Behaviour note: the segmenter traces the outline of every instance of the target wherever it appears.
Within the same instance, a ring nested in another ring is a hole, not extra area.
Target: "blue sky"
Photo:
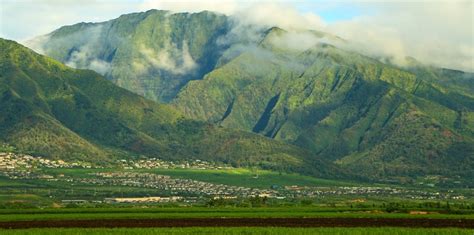
[[[316,14],[320,16],[324,21],[330,23],[342,20],[349,20],[361,15],[365,14],[369,14],[369,11],[363,9],[356,4],[347,3],[347,2],[343,3],[339,2],[339,3],[323,1],[316,1],[312,2],[300,2],[297,4],[295,6],[297,10],[303,13],[307,12],[311,12]]]

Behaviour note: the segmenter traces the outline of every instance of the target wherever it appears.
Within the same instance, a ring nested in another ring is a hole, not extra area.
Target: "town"
[[[157,168],[162,169],[189,169],[208,170],[212,169],[217,170],[229,169],[233,169],[233,167],[223,164],[218,164],[214,162],[210,162],[197,159],[188,161],[165,161],[161,159],[157,158],[147,158],[149,159],[130,160],[122,159],[117,162],[120,167],[124,169],[153,169]]]
[[[61,160],[51,160],[47,159],[37,156],[33,156],[25,154],[5,153],[0,152],[0,170],[4,171],[9,170],[39,169],[42,168],[92,168],[93,165],[89,163],[81,161],[72,162],[68,162]],[[94,168],[100,167],[95,165]]]
[[[200,160],[182,161],[178,162],[166,161],[157,158],[133,160],[118,160],[115,169],[106,169],[100,166],[95,166],[89,163],[79,161],[73,162],[68,162],[61,160],[51,160],[40,157],[34,157],[26,154],[0,153],[0,176],[6,177],[12,180],[36,180],[48,182],[54,182],[72,188],[78,185],[89,186],[96,188],[118,187],[143,189],[148,190],[147,196],[125,195],[121,197],[110,197],[94,198],[95,202],[116,203],[162,202],[176,201],[194,203],[198,197],[202,200],[217,199],[230,199],[260,197],[281,200],[287,199],[343,197],[394,197],[410,199],[424,199],[443,200],[447,199],[462,200],[473,195],[464,195],[450,191],[439,192],[435,190],[412,189],[394,186],[333,186],[329,187],[315,186],[285,185],[269,185],[265,188],[256,188],[214,183],[148,172],[151,169],[166,169],[221,170],[235,169],[229,166]],[[65,203],[77,203],[86,201],[73,195],[59,196]],[[61,173],[62,171],[51,173],[46,169],[60,169],[63,168],[75,168],[79,173],[74,175]],[[247,180],[258,180],[258,178],[252,178]]]
[[[67,162],[63,160],[52,160],[37,156],[33,156],[25,154],[8,153],[0,152],[0,170],[9,170],[51,168],[104,168],[104,166],[81,161]],[[187,161],[167,161],[157,158],[149,158],[145,159],[130,160],[122,159],[116,161],[116,167],[128,170],[133,169],[186,169],[213,170],[234,169],[229,165],[195,159]]]
[[[276,196],[277,192],[270,189],[261,189],[242,187],[232,186],[221,184],[216,184],[188,179],[173,178],[169,176],[150,173],[120,172],[106,172],[104,173],[92,173],[92,175],[96,177],[86,178],[77,178],[72,180],[77,183],[105,186],[122,186],[148,188],[156,189],[163,194],[180,195],[197,196],[220,197],[253,197],[257,196],[262,197],[272,197]]]

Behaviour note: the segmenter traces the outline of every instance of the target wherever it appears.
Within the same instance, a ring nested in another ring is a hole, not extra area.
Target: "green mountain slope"
[[[168,102],[187,118],[210,123],[210,129],[215,124],[226,128],[252,132],[286,143],[299,146],[315,159],[326,159],[353,173],[377,180],[410,180],[421,176],[436,175],[467,179],[474,177],[474,128],[474,74],[427,66],[407,57],[407,66],[401,67],[347,50],[347,42],[335,36],[317,31],[288,31],[275,27],[263,29],[251,25],[244,29],[233,24],[232,19],[211,12],[170,14],[161,10],[125,15],[110,21],[94,24],[83,23],[60,28],[48,35],[39,44],[45,53],[65,63],[104,72],[115,84],[149,98]],[[210,131],[204,136],[190,136],[195,144],[199,138],[213,139],[214,132]],[[198,145],[194,148],[205,148]]]
[[[284,31],[275,29],[269,33],[256,50],[245,52],[208,74],[203,80],[191,81],[179,94],[174,104],[189,117],[219,123],[224,126],[252,131],[280,140],[295,144],[310,150],[319,156],[335,161],[350,170],[372,178],[386,179],[403,177],[412,178],[431,174],[472,176],[474,160],[473,142],[474,132],[473,124],[474,99],[471,87],[455,88],[474,82],[474,75],[458,72],[455,78],[446,70],[424,67],[405,70],[355,53],[344,51],[328,44],[321,43],[306,49],[298,49],[283,47],[275,43],[272,37],[281,37]]]
[[[204,12],[193,14],[184,13],[172,14],[166,11],[151,10],[146,12],[124,15],[116,19],[101,23],[82,23],[63,27],[39,39],[33,41],[29,44],[45,54],[76,68],[89,68],[104,74],[118,85],[153,100],[168,101],[176,95],[180,88],[190,80],[199,79],[206,73],[213,69],[221,52],[221,46],[216,40],[227,32],[229,28],[227,17],[210,12]]]
[[[0,141],[16,147],[20,151],[53,158],[66,159],[78,159],[100,163],[104,163],[121,158],[127,158],[141,156],[157,157],[176,160],[185,159],[200,159],[224,162],[238,166],[259,166],[263,168],[284,171],[290,171],[326,177],[341,177],[346,176],[332,164],[320,159],[300,148],[251,133],[213,126],[203,122],[184,119],[180,113],[170,106],[158,104],[118,87],[93,71],[72,69],[52,59],[40,55],[14,42],[1,39],[0,76]]]

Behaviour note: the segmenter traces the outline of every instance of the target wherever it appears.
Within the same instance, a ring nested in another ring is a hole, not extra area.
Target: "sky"
[[[352,49],[371,55],[388,55],[402,64],[405,57],[410,56],[428,64],[474,72],[474,1],[470,0],[339,0],[332,1],[328,0],[271,1],[245,0],[205,0],[201,1],[185,0],[164,1],[154,0],[84,0],[80,1],[68,0],[0,0],[0,37],[23,42],[36,36],[46,34],[62,26],[83,22],[99,22],[116,18],[122,14],[157,9],[170,10],[174,12],[198,12],[204,10],[216,11],[228,15],[238,16],[242,21],[286,28],[315,29],[332,33],[350,41]]]

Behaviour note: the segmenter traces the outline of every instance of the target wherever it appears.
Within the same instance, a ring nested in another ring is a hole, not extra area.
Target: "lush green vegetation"
[[[61,235],[62,234],[72,235],[77,234],[87,234],[96,235],[109,234],[127,234],[131,235],[152,234],[175,235],[200,234],[204,234],[209,235],[213,234],[226,235],[239,235],[243,234],[248,235],[260,234],[271,235],[324,235],[328,234],[341,235],[355,235],[386,234],[423,235],[427,234],[434,235],[442,234],[461,235],[468,235],[472,234],[472,230],[464,229],[456,229],[452,228],[442,229],[403,228],[258,228],[249,228],[243,227],[237,228],[207,228],[124,228],[106,229],[102,228],[92,229],[33,229],[11,230],[0,230],[1,234],[9,235],[32,234],[38,235],[53,234]]]
[[[408,213],[393,212],[391,213],[379,210],[384,208],[377,208],[373,211],[368,208],[333,207],[309,206],[263,207],[259,208],[217,207],[213,208],[205,207],[176,207],[168,205],[164,207],[126,208],[115,207],[105,208],[71,208],[49,209],[4,209],[0,210],[0,221],[38,220],[84,219],[128,219],[132,218],[139,219],[166,218],[220,218],[224,217],[229,218],[410,218],[414,219],[419,218],[451,218],[456,219],[467,218],[471,219],[474,218],[474,214],[470,213],[462,214],[433,213],[422,215],[412,215]],[[413,208],[416,210],[421,208]]]
[[[100,62],[108,66],[100,71],[122,87],[156,101],[168,101],[174,97],[182,86],[190,80],[200,79],[204,74],[213,69],[224,45],[217,43],[217,39],[229,31],[229,20],[226,16],[206,11],[194,14],[183,13],[171,14],[167,11],[155,10],[150,10],[146,12],[124,15],[114,20],[96,24],[81,23],[69,26],[64,26],[50,34],[50,39],[40,46],[45,53],[55,59],[74,65],[79,68],[87,68],[98,69],[94,64]],[[73,55],[88,54],[83,57]],[[85,41],[82,35],[88,35]],[[109,46],[104,47],[104,43]]]
[[[203,80],[191,81],[180,93],[174,104],[190,117],[216,122],[224,126],[254,131],[270,137],[292,143],[315,152],[318,156],[334,160],[342,167],[372,179],[387,179],[400,182],[410,182],[418,176],[439,175],[455,178],[460,176],[465,179],[464,184],[473,184],[468,179],[472,174],[474,151],[468,147],[474,145],[471,115],[474,110],[472,91],[468,92],[449,82],[447,77],[434,69],[426,68],[423,74],[418,70],[407,71],[363,56],[326,45],[318,45],[303,51],[282,51],[280,46],[272,44],[272,39],[286,33],[274,28],[267,34],[259,52],[247,51],[207,75]],[[451,79],[464,76],[463,81],[474,81],[474,75],[461,73]],[[440,83],[449,85],[449,89]]]
[[[220,184],[239,186],[254,188],[269,188],[274,185],[279,186],[289,186],[293,185],[306,186],[346,186],[365,185],[359,183],[348,181],[322,179],[295,173],[290,173],[266,170],[255,168],[238,168],[217,170],[193,169],[181,169],[147,169],[119,170],[122,172],[148,172],[163,175],[168,175],[177,178],[191,179],[201,181]],[[88,175],[88,173],[117,171],[117,169],[44,169],[43,172],[54,175],[63,174],[74,177],[92,177]]]
[[[341,181],[321,179],[297,174],[271,171],[266,170],[237,168],[232,170],[199,170],[177,169],[170,170],[164,169],[158,169],[150,171],[154,173],[173,176],[174,177],[185,178],[214,183],[247,187],[264,188],[269,188],[273,185],[281,186],[286,185],[315,186],[346,186],[355,185],[355,183]]]
[[[89,70],[77,70],[69,68],[54,60],[37,54],[30,50],[11,41],[1,40],[0,46],[4,52],[0,58],[1,69],[0,91],[2,96],[0,110],[5,115],[0,116],[0,141],[11,145],[18,151],[57,159],[70,160],[78,159],[104,165],[118,158],[131,158],[140,156],[157,157],[164,159],[197,159],[223,162],[237,166],[254,166],[286,172],[302,172],[306,174],[329,177],[343,177],[347,175],[333,165],[321,159],[315,159],[305,150],[285,143],[276,141],[248,132],[217,127],[202,122],[185,119],[172,107],[155,103],[116,86],[99,75]]]
[[[421,177],[439,177],[442,185],[459,184],[470,187],[473,183],[474,155],[474,106],[473,74],[425,66],[412,59],[407,59],[408,66],[403,68],[324,43],[301,47],[282,42],[296,33],[279,28],[255,29],[236,35],[231,19],[211,12],[170,14],[164,11],[151,10],[146,12],[124,15],[116,19],[100,23],[83,23],[63,27],[53,32],[40,45],[46,54],[67,64],[100,71],[117,85],[154,100],[170,102],[172,106],[156,104],[118,88],[90,71],[74,71],[49,59],[16,50],[3,56],[7,62],[2,71],[8,81],[2,94],[8,99],[8,105],[2,104],[2,112],[15,113],[4,120],[2,139],[20,149],[47,155],[59,153],[77,158],[95,156],[102,160],[109,156],[154,155],[169,159],[198,158],[225,162],[240,167],[252,166],[284,172],[293,172],[329,178],[346,178],[414,184]],[[308,31],[315,42],[327,41],[337,46],[341,39],[322,32]],[[53,138],[55,144],[43,144]],[[250,131],[270,138],[253,135]],[[51,75],[57,79],[45,79]]]

